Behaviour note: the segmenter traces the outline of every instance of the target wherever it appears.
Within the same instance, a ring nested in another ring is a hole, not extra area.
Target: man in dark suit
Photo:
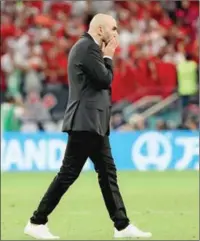
[[[116,169],[112,155],[108,136],[109,134],[109,126],[111,106],[111,84],[113,77],[113,72],[112,59],[116,48],[118,44],[117,38],[118,38],[116,21],[111,16],[99,14],[91,20],[89,31],[82,36],[72,48],[69,55],[68,64],[69,94],[69,98],[63,124],[63,131],[68,132],[69,136],[68,143],[61,168],[42,199],[37,209],[32,216],[25,229],[25,233],[35,238],[56,239],[49,231],[46,224],[48,215],[54,210],[63,195],[78,177],[88,157],[91,159],[98,174],[99,183],[102,193],[109,215],[115,226],[114,233],[114,237],[150,237],[151,233],[146,233],[141,231],[129,223],[124,204],[118,187],[117,180]]]

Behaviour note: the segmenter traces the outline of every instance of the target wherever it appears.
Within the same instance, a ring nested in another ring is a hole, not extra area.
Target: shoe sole
[[[59,240],[60,238],[56,236],[51,238],[43,238],[38,235],[36,235],[26,231],[24,231],[24,234],[29,236],[38,240]]]

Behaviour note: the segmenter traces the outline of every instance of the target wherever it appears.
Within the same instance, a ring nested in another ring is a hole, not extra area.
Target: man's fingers
[[[118,45],[118,41],[117,41],[116,37],[113,37],[108,43],[105,47],[104,51],[103,51],[105,56],[106,55],[113,57],[113,56]]]
[[[101,48],[103,52],[105,48],[106,47],[105,42],[102,42],[102,47]]]
[[[109,42],[107,46],[112,46],[113,48],[116,44],[116,38],[114,36]]]
[[[110,41],[110,45],[112,48],[116,48],[118,45],[117,39],[115,37]]]

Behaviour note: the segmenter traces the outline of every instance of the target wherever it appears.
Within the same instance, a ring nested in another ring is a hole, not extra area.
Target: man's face
[[[107,43],[105,44],[107,45],[110,40],[114,37],[118,38],[117,25],[115,20],[113,19],[112,19],[108,21],[106,25],[102,27],[102,38],[103,42]]]

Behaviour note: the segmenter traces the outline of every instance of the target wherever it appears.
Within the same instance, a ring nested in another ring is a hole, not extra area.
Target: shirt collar
[[[98,45],[100,45],[97,40],[96,41],[93,37],[95,43]]]
[[[100,46],[99,42],[94,38],[92,37],[94,36],[92,36],[88,33],[90,36],[98,46]]]

